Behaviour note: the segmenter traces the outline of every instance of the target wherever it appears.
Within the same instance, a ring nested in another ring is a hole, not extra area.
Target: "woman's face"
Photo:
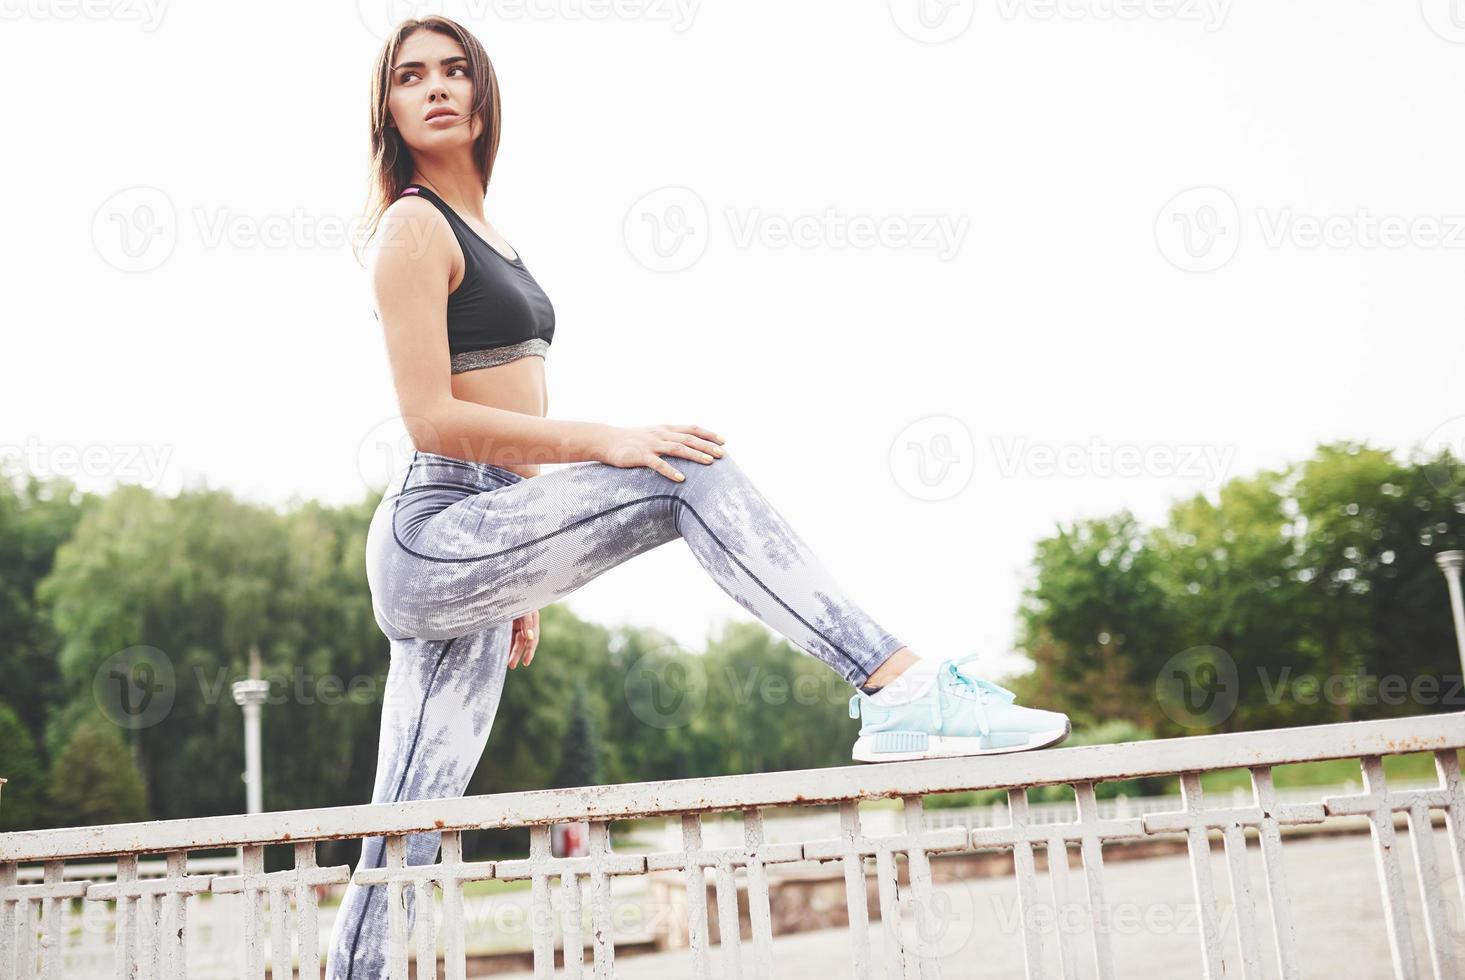
[[[397,63],[391,68],[388,108],[391,119],[410,148],[431,153],[471,144],[482,131],[482,122],[469,112],[473,103],[475,80],[469,77],[469,63],[462,46],[450,37],[433,30],[417,30],[399,48]]]

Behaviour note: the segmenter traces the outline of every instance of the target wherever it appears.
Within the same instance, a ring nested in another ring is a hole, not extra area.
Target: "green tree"
[[[63,697],[56,655],[57,642],[47,613],[35,600],[36,587],[51,571],[56,549],[70,537],[85,511],[100,502],[98,496],[79,493],[73,484],[63,479],[44,480],[12,472],[4,458],[0,458],[0,694],[11,706],[35,740],[42,736],[48,710]]]
[[[1179,650],[1182,633],[1179,613],[1159,583],[1165,559],[1138,521],[1127,511],[1108,518],[1081,521],[1058,529],[1057,533],[1036,543],[1033,580],[1025,591],[1019,614],[1019,646],[1036,665],[1030,674],[1013,682],[1016,691],[1029,702],[1060,706],[1081,726],[1112,718],[1127,718],[1148,729],[1165,722],[1151,695],[1136,699],[1135,692],[1152,683],[1161,665]]]
[[[1448,452],[1426,462],[1403,462],[1384,450],[1344,441],[1321,446],[1303,463],[1228,481],[1214,496],[1200,495],[1174,504],[1164,525],[1147,532],[1126,513],[1064,527],[1035,548],[1034,579],[1020,613],[1020,644],[1035,668],[1013,684],[1026,699],[1064,708],[1082,725],[1126,718],[1164,735],[1193,732],[1165,715],[1155,697],[1156,683],[1171,658],[1194,647],[1214,647],[1235,671],[1234,709],[1216,720],[1219,728],[1245,729],[1461,708],[1445,699],[1459,674],[1443,581],[1433,561],[1436,553],[1465,543],[1465,481],[1447,477],[1463,472]],[[1390,675],[1420,697],[1389,698],[1372,680]]]
[[[43,763],[32,736],[15,711],[6,703],[0,701],[0,777],[8,781],[0,791],[0,831],[31,829],[43,826],[45,771]]]
[[[1465,487],[1453,480],[1438,480],[1439,473],[1459,472],[1459,465],[1447,451],[1429,461],[1405,464],[1386,451],[1350,441],[1321,446],[1299,469],[1295,490],[1300,548],[1299,574],[1308,588],[1307,606],[1299,611],[1313,627],[1321,673],[1360,678],[1398,677],[1415,689],[1419,679],[1460,677],[1443,577],[1435,563],[1436,553],[1465,546]],[[1336,719],[1462,709],[1465,704],[1443,701],[1455,682],[1446,679],[1435,696],[1394,698],[1362,682],[1339,685],[1332,696],[1321,699]]]
[[[584,666],[593,690],[606,699],[604,733],[609,752],[606,776],[614,782],[680,778],[698,774],[690,725],[705,703],[706,677],[697,655],[681,649],[671,638],[657,630],[640,627],[623,627],[608,637],[601,653]]]
[[[583,678],[577,676],[572,686],[569,725],[563,740],[560,761],[551,785],[557,787],[567,787],[599,785],[603,780],[603,761],[604,749]]]
[[[77,725],[53,765],[50,780],[50,796],[53,803],[62,813],[66,826],[80,826],[147,820],[148,810],[144,785],[129,751],[116,726],[105,719],[94,716]]]
[[[1235,667],[1237,711],[1224,714],[1217,727],[1223,730],[1267,724],[1297,723],[1284,707],[1267,701],[1272,679],[1285,670],[1300,672],[1315,668],[1317,649],[1308,639],[1316,625],[1297,613],[1306,606],[1305,585],[1298,577],[1299,553],[1287,472],[1264,471],[1254,476],[1233,479],[1220,488],[1214,501],[1202,494],[1172,506],[1167,525],[1154,531],[1151,541],[1158,561],[1154,567],[1155,581],[1180,628],[1167,657],[1194,647],[1218,647]],[[1192,734],[1171,719],[1160,718],[1155,727],[1164,734]],[[1153,685],[1149,691],[1135,692],[1154,697]]]
[[[728,621],[709,641],[700,659],[708,679],[706,704],[692,722],[693,744],[699,752],[697,775],[778,771],[850,764],[849,750],[861,723],[848,717],[848,702],[855,689],[825,663],[797,647],[760,622]]]
[[[359,504],[336,509],[309,502],[283,512],[236,499],[224,491],[201,489],[165,499],[141,487],[123,486],[86,513],[71,538],[58,549],[52,573],[36,589],[56,625],[64,700],[52,710],[45,740],[53,756],[90,709],[94,680],[115,654],[138,645],[160,650],[171,674],[171,705],[164,717],[127,735],[159,819],[242,812],[243,719],[229,692],[231,684],[247,675],[249,650],[259,649],[272,697],[263,710],[265,797],[272,810],[367,800],[372,782],[388,644],[375,625],[364,570],[364,540],[374,502],[369,495]]]

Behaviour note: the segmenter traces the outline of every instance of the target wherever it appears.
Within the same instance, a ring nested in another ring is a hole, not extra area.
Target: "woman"
[[[538,643],[539,611],[629,558],[680,537],[709,574],[735,601],[859,688],[850,698],[850,716],[866,719],[852,753],[861,762],[1036,749],[1067,737],[1066,716],[1016,706],[1010,693],[970,675],[955,661],[918,657],[849,598],[728,453],[723,436],[691,423],[632,428],[548,419],[544,365],[555,327],[553,307],[524,260],[481,214],[499,139],[499,93],[492,65],[478,40],[449,18],[431,16],[399,24],[378,57],[372,108],[374,185],[372,284],[399,404],[416,451],[390,481],[367,535],[368,577],[376,619],[392,643],[373,802],[461,796],[485,747],[507,670],[532,663]],[[382,975],[386,925],[385,888],[352,885],[336,919],[326,974],[360,979]],[[408,864],[434,862],[440,834],[409,837]],[[382,838],[365,840],[360,867],[382,867]],[[571,464],[541,474],[544,463]]]

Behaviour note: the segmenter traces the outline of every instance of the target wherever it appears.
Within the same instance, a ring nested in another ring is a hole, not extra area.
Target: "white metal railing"
[[[986,804],[960,807],[926,807],[925,824],[931,829],[954,826],[973,828],[1005,826],[1010,819],[1005,795]],[[783,814],[764,818],[765,838],[771,843],[797,841],[838,831],[838,814],[826,810],[793,815]],[[1096,800],[1095,812],[1100,819],[1113,820],[1184,809],[1184,796],[1178,793],[1142,796],[1118,796]],[[1360,789],[1359,781],[1351,780],[1330,786],[1318,785],[1274,789],[1279,803],[1309,803],[1325,797],[1352,795]],[[1077,819],[1075,799],[1028,803],[1029,824],[1071,823]],[[619,850],[671,850],[679,846],[680,826],[666,825],[649,832],[637,831],[638,846],[622,845]],[[862,828],[868,833],[899,833],[905,819],[899,808],[869,809],[861,813]],[[722,847],[742,839],[742,827],[738,820],[721,819],[703,821],[703,838]],[[1254,797],[1250,786],[1226,791],[1232,807],[1243,807]],[[1394,790],[1434,788],[1438,780],[1391,780]],[[1214,803],[1218,794],[1211,794]]]
[[[80,916],[73,911],[73,901],[63,901],[58,904],[55,928],[46,931],[62,938],[64,977],[112,976],[115,941],[108,933],[115,933],[116,924],[112,919],[113,903],[101,901],[82,902]],[[236,909],[223,900],[189,909],[186,949],[190,977],[232,977],[237,973],[237,950],[243,937]],[[116,880],[120,869],[119,859],[91,862],[73,861],[62,864],[62,881],[85,879],[92,887]],[[187,876],[237,874],[242,870],[242,851],[224,857],[188,856],[186,872]],[[168,860],[137,860],[135,870],[137,880],[169,876]],[[46,868],[42,865],[20,865],[16,883],[45,882]],[[4,964],[0,964],[0,977],[9,977]]]
[[[1185,809],[1185,794],[1134,797],[1122,795],[1096,801],[1094,811],[1100,820],[1115,820]],[[998,827],[1010,821],[1005,801],[997,801],[986,806],[933,809],[925,814],[930,826]],[[1278,803],[1308,803],[1324,797],[1352,795],[1360,788],[1358,782],[1350,781],[1340,785],[1279,788],[1273,790]],[[1071,823],[1077,819],[1076,801],[1063,800],[1029,804],[1029,822],[1035,824]],[[1227,792],[1233,809],[1248,806],[1255,794],[1252,788],[1242,789],[1238,787]],[[1436,780],[1394,780],[1391,787],[1396,790],[1427,789],[1437,785]]]
[[[1465,903],[1465,813],[1457,751],[1465,745],[1465,713],[1426,717],[961,758],[140,823],[0,834],[0,979],[80,977],[70,963],[62,907],[75,900],[105,908],[113,925],[115,976],[188,977],[189,896],[233,894],[242,902],[241,971],[248,978],[276,977],[319,976],[323,955],[315,885],[347,881],[351,868],[315,866],[317,841],[386,835],[386,866],[355,871],[355,881],[389,887],[391,977],[406,979],[413,945],[418,977],[437,977],[439,951],[445,976],[459,980],[466,975],[464,883],[489,879],[529,881],[535,977],[553,975],[556,945],[583,951],[581,885],[589,884],[589,943],[595,977],[612,978],[615,946],[609,887],[612,877],[680,871],[693,976],[712,977],[707,875],[713,879],[723,976],[776,976],[767,867],[797,861],[837,861],[844,868],[850,976],[903,978],[908,964],[925,980],[941,976],[930,855],[979,848],[1006,848],[1013,858],[1027,976],[1044,976],[1046,932],[1027,911],[1070,902],[1070,843],[1080,855],[1086,923],[1080,934],[1059,930],[1058,961],[1063,975],[1132,976],[1138,963],[1118,974],[1108,928],[1103,851],[1105,842],[1181,833],[1186,839],[1199,924],[1201,975],[1262,977],[1259,897],[1266,906],[1278,976],[1301,976],[1283,856],[1281,827],[1348,815],[1365,818],[1371,829],[1387,937],[1396,977],[1417,976],[1405,880],[1396,842],[1395,813],[1407,814],[1430,970],[1439,978],[1459,976],[1452,936]],[[1335,759],[1359,759],[1363,792],[1283,803],[1273,787],[1272,766]],[[1179,775],[1183,794],[1173,810],[1128,816],[1102,812],[1093,787],[1104,780]],[[1007,820],[1000,826],[936,826],[921,804],[925,794],[1005,788]],[[837,804],[840,824],[838,836],[776,843],[765,840],[762,808]],[[609,820],[679,815],[681,847],[645,854],[618,853],[610,845]],[[530,853],[512,860],[464,861],[461,834],[472,829],[530,827]],[[1433,752],[1438,781],[1426,787],[1388,786],[1383,756]],[[1067,784],[1075,790],[1076,812],[1061,822],[1037,822],[1027,796],[1028,787]],[[1253,788],[1245,800],[1207,801],[1199,774],[1233,767],[1249,769]],[[236,874],[186,873],[189,850],[242,846],[244,869]],[[555,858],[549,844],[553,824],[585,820],[591,828],[589,855]],[[735,846],[707,846],[701,833],[704,813],[740,812],[744,839]],[[882,797],[902,800],[902,825],[896,833],[871,834],[858,804]],[[1211,860],[1211,832],[1219,832],[1229,885],[1234,936],[1222,930]],[[441,859],[430,865],[406,864],[406,834],[442,831]],[[116,856],[116,879],[103,883],[68,878],[66,862]],[[866,864],[872,856],[882,938],[878,961],[872,953]],[[1263,860],[1264,891],[1253,894],[1245,854],[1248,829],[1258,838]],[[1442,875],[1430,815],[1442,810],[1454,876]],[[752,954],[745,962],[738,907],[738,870],[745,878]],[[264,872],[264,846],[293,846],[293,868]],[[138,874],[139,855],[162,855],[166,874],[149,878]],[[418,917],[409,937],[402,899],[412,889]],[[21,883],[21,862],[41,862],[42,881]],[[1048,889],[1040,888],[1035,852],[1046,852]],[[582,976],[582,955],[565,959],[564,976]],[[912,912],[915,929],[904,929],[904,911]]]

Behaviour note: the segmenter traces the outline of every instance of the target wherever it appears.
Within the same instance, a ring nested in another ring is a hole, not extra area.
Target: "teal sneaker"
[[[1005,753],[1041,748],[1061,743],[1071,732],[1070,718],[1061,713],[1018,706],[1012,692],[962,670],[962,666],[975,658],[963,660],[948,659],[939,665],[936,676],[924,694],[900,704],[882,705],[858,690],[849,700],[849,717],[864,719],[851,754],[855,761],[877,762]]]

